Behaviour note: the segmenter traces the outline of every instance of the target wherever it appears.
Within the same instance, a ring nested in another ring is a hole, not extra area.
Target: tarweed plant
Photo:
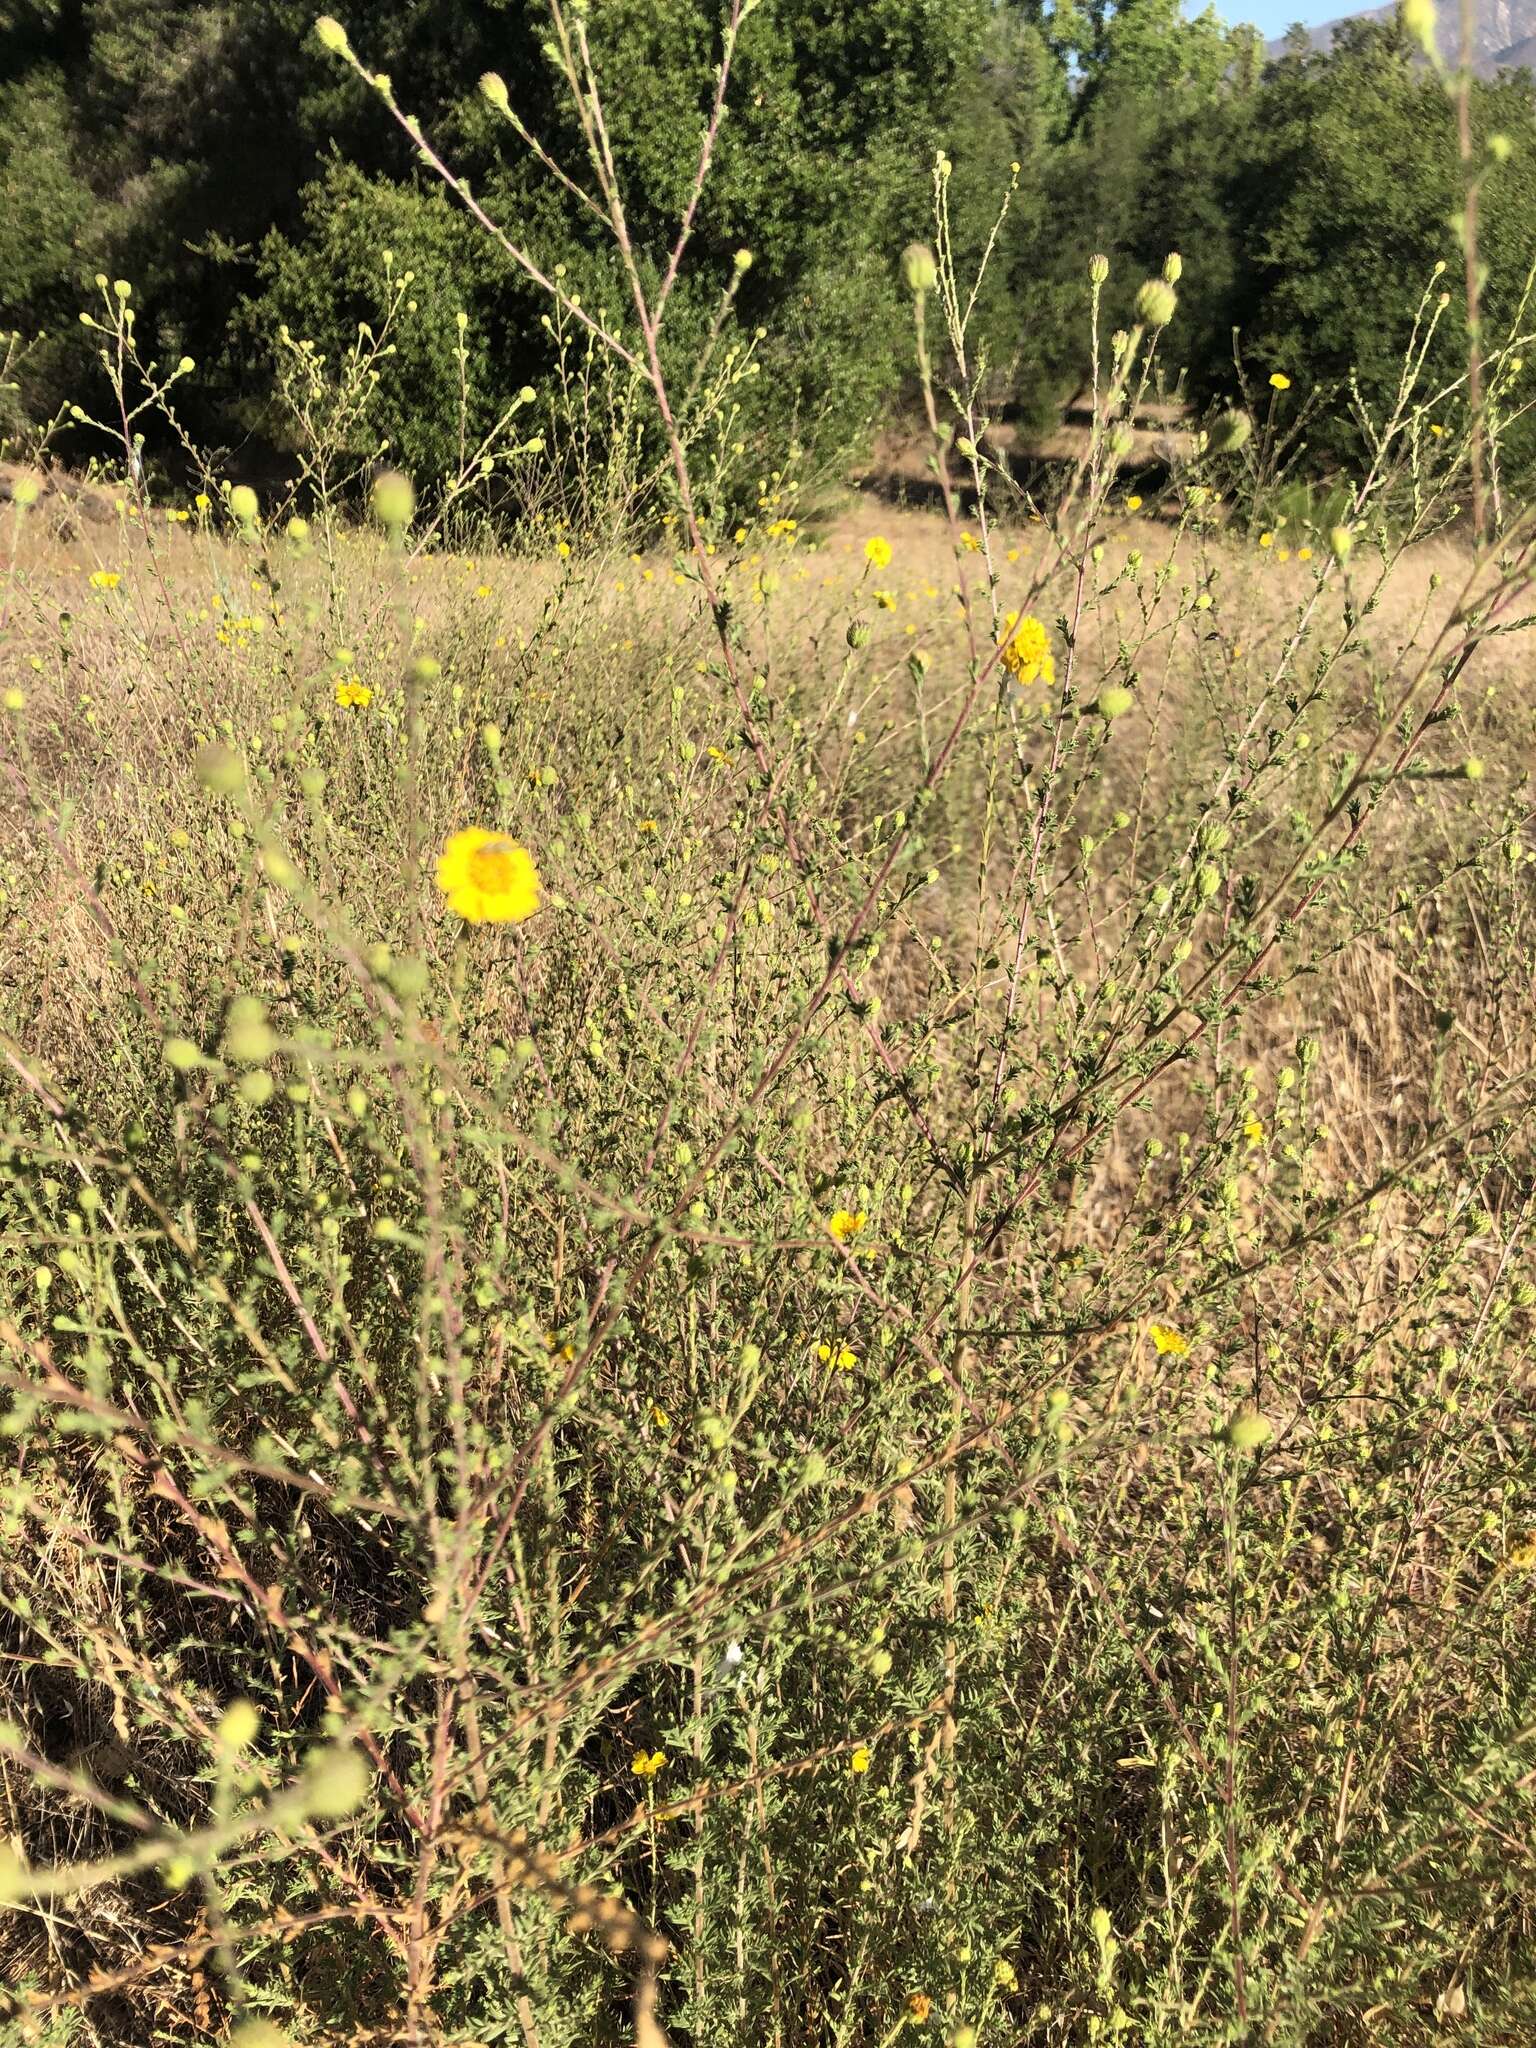
[[[334,20],[318,26],[511,261],[546,288],[572,367],[444,479],[407,481],[366,431],[383,330],[334,370],[288,341],[301,499],[207,472],[185,521],[136,459],[138,406],[171,404],[170,379],[132,356],[131,291],[95,310],[119,450],[114,523],[66,544],[24,493],[5,512],[0,1220],[5,1834],[1,1952],[16,2039],[724,2043],[1419,2042],[1450,2023],[1516,2041],[1532,2019],[1524,1922],[1532,1783],[1532,918],[1526,657],[1533,522],[1496,492],[1497,350],[1452,435],[1431,437],[1410,314],[1402,391],[1322,525],[1280,526],[1284,389],[1206,422],[1156,490],[1126,464],[1177,329],[1180,257],[1142,285],[1131,329],[1099,333],[1100,258],[1091,267],[1093,420],[1086,450],[1047,499],[1021,494],[994,453],[939,162],[934,237],[902,258],[940,513],[807,521],[791,452],[741,519],[732,393],[756,357],[734,326],[732,277],[691,388],[672,389],[659,341],[708,177],[751,0],[724,20],[694,183],[669,250],[633,248],[580,7],[552,0],[547,58],[578,109],[587,163],[544,167],[587,203],[620,254],[630,305],[589,311],[480,205]],[[453,512],[503,449],[518,476],[552,461],[539,556],[454,552]],[[1483,492],[1480,541],[1451,524],[1467,479]]]

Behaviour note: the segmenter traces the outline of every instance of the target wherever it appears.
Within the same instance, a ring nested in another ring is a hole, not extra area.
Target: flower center
[[[475,850],[469,857],[468,868],[470,879],[477,888],[488,894],[502,894],[511,890],[516,879],[512,845],[506,841],[493,841]]]

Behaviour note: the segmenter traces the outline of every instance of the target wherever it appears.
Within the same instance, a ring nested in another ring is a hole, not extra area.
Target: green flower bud
[[[332,54],[345,57],[352,53],[346,29],[333,17],[324,14],[315,22],[315,33],[322,46]]]
[[[272,1099],[276,1085],[272,1074],[264,1068],[255,1068],[242,1075],[237,1085],[237,1091],[243,1101],[250,1107],[257,1108],[265,1106]]]
[[[368,1794],[372,1776],[362,1755],[351,1746],[337,1745],[312,1754],[306,1762],[303,1784],[307,1812],[318,1819],[341,1819],[355,1811]]]
[[[736,250],[733,261],[735,271],[739,274],[743,274],[751,268],[755,259],[752,250],[745,248]]]
[[[217,743],[211,743],[199,749],[195,764],[197,778],[202,787],[212,793],[222,795],[234,795],[244,786],[245,777],[243,765],[238,756],[226,747]]]
[[[237,2027],[229,2037],[229,2048],[293,2048],[291,2037],[285,2034],[273,2023],[264,2019],[257,2019],[245,2022]]]
[[[1214,453],[1234,453],[1241,449],[1251,437],[1252,420],[1245,411],[1230,409],[1219,415],[1210,428],[1209,444]]]
[[[225,1049],[230,1059],[241,1065],[256,1065],[270,1058],[280,1042],[267,1020],[265,1005],[255,996],[241,996],[231,1003],[227,1017],[224,1038]]]
[[[1177,297],[1171,285],[1161,279],[1147,279],[1139,290],[1135,302],[1136,317],[1144,325],[1154,328],[1163,328],[1171,322],[1177,310]]]
[[[258,1710],[250,1701],[241,1699],[234,1702],[225,1712],[218,1726],[217,1739],[220,1746],[231,1751],[243,1750],[251,1746],[259,1732],[260,1718]]]
[[[382,473],[375,478],[370,496],[373,514],[388,531],[397,534],[410,524],[415,512],[415,492],[410,480],[401,471],[391,470]]]
[[[921,295],[936,288],[938,278],[937,262],[932,250],[925,244],[914,242],[904,250],[901,261],[904,280],[908,289],[916,294]]]
[[[1122,685],[1111,685],[1101,690],[1097,702],[1097,710],[1105,719],[1111,721],[1123,715],[1131,709],[1134,703],[1133,691]]]
[[[846,643],[851,650],[858,650],[867,646],[871,638],[871,629],[867,621],[861,618],[850,621],[846,631]]]
[[[1479,757],[1473,756],[1466,759],[1462,766],[1462,775],[1466,780],[1475,782],[1480,781],[1484,778],[1486,771],[1485,762]]]
[[[1181,255],[1176,252],[1170,252],[1165,259],[1162,273],[1164,281],[1170,285],[1177,285],[1181,277],[1183,265]]]
[[[301,517],[295,516],[288,521],[286,528],[287,538],[296,546],[302,546],[308,541],[310,533],[309,522]]]
[[[1335,560],[1342,565],[1347,561],[1353,546],[1353,535],[1348,527],[1342,524],[1334,527],[1330,532],[1329,541],[1330,548]]]
[[[1436,35],[1436,11],[1435,0],[1401,0],[1401,20],[1406,33],[1420,44],[1426,55],[1433,59],[1437,54]]]
[[[187,1038],[173,1037],[164,1041],[163,1056],[168,1064],[177,1072],[189,1072],[204,1064],[204,1058],[198,1046]]]
[[[256,491],[247,485],[237,485],[229,492],[228,507],[231,515],[244,530],[254,526],[260,515],[260,506]]]
[[[1110,268],[1108,257],[1101,253],[1095,253],[1090,257],[1088,269],[1091,283],[1095,285],[1101,285],[1108,280]]]
[[[1274,1429],[1267,1417],[1255,1411],[1239,1411],[1229,1422],[1224,1433],[1227,1442],[1232,1448],[1242,1451],[1255,1451],[1271,1438]]]
[[[40,494],[40,487],[36,477],[24,476],[16,480],[12,487],[12,502],[17,506],[23,508],[29,507],[36,502]]]
[[[509,93],[505,81],[499,73],[487,70],[479,79],[479,87],[482,95],[492,106],[505,115],[510,113]]]

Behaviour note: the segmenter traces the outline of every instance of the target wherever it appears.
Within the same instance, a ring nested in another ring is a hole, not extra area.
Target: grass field
[[[1536,1470],[1531,1439],[1533,954],[1529,546],[1290,524],[1260,531],[1181,488],[1135,508],[1116,484],[1071,517],[988,526],[862,502],[795,527],[793,479],[709,552],[426,553],[369,531],[139,509],[62,539],[40,507],[5,512],[0,677],[0,1372],[10,1403],[0,1556],[5,2040],[269,2042],[891,2044],[1519,2042],[1530,2038]],[[437,863],[474,826],[527,849],[539,907],[498,922],[502,869]]]

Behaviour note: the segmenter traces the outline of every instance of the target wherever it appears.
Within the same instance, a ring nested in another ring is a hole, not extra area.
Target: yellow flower
[[[366,708],[372,701],[373,693],[371,687],[362,684],[357,677],[339,680],[335,687],[335,700],[338,706]]]
[[[667,1760],[665,1753],[658,1750],[648,1754],[642,1750],[635,1754],[631,1767],[633,1774],[643,1779],[654,1777],[665,1767]]]
[[[660,1431],[665,1432],[671,1428],[671,1419],[667,1411],[658,1403],[652,1402],[649,1408],[648,1415],[650,1423]]]
[[[1442,424],[1432,423],[1429,428],[1430,434],[1436,438],[1440,438],[1444,436],[1446,430]]]
[[[640,821],[637,826],[637,831],[644,834],[654,833],[659,829],[657,820],[647,818]]]
[[[932,2013],[932,1999],[928,1994],[916,1991],[909,1994],[906,2001],[906,2013],[917,2024],[925,2023]]]
[[[998,1988],[1005,1991],[1013,1991],[1017,1989],[1018,1981],[1014,1967],[1006,1957],[999,1957],[994,1966],[994,1981]]]
[[[1269,377],[1269,384],[1274,390],[1282,392],[1291,388],[1291,380],[1284,372],[1276,371]]]
[[[839,1243],[847,1244],[864,1228],[867,1221],[867,1213],[863,1211],[851,1212],[845,1209],[838,1209],[828,1218],[826,1228]]]
[[[891,544],[885,537],[876,535],[870,538],[866,543],[864,551],[866,561],[877,569],[883,569],[889,565],[893,558],[893,549]]]
[[[1176,1357],[1188,1356],[1192,1347],[1189,1339],[1170,1326],[1153,1321],[1149,1326],[1149,1331],[1158,1354],[1170,1354]]]
[[[1262,1145],[1265,1137],[1265,1128],[1261,1120],[1255,1116],[1250,1116],[1243,1125],[1244,1135],[1250,1148]]]
[[[211,499],[206,493],[200,492],[195,495],[194,503],[196,508],[199,512],[206,513],[211,507]]]
[[[1136,493],[1128,496],[1125,502],[1127,510],[1133,512],[1139,510],[1143,502],[1142,497]]]
[[[968,552],[979,552],[981,548],[981,542],[973,535],[967,531],[961,534],[961,547]]]
[[[835,1353],[831,1345],[824,1342],[817,1346],[817,1358],[837,1370],[848,1372],[854,1370],[858,1362],[856,1354],[846,1346],[839,1347]]]
[[[1511,1568],[1525,1570],[1536,1567],[1536,1533],[1529,1533],[1512,1544],[1506,1560]]]
[[[1003,644],[1002,659],[1004,666],[1016,684],[1022,687],[1040,680],[1049,686],[1055,682],[1054,661],[1046,628],[1038,618],[1013,612],[1008,614],[1005,622],[1008,632]]]
[[[1260,534],[1258,545],[1262,549],[1269,549],[1273,547],[1276,538],[1272,531],[1266,531]]]
[[[849,1771],[857,1776],[869,1772],[872,1760],[872,1751],[866,1746],[861,1744],[854,1748],[849,1758]]]
[[[570,558],[571,553],[571,548],[569,543],[563,540],[557,544],[557,553],[562,560]]]
[[[451,908],[470,923],[518,923],[532,915],[540,906],[539,879],[534,859],[527,849],[505,835],[474,826],[451,835],[437,862],[436,879]]]
[[[478,585],[474,593],[477,598],[482,599],[489,599],[493,593],[490,586],[482,583]]]
[[[1304,546],[1297,550],[1297,559],[1300,561],[1310,561],[1313,557],[1313,551],[1309,546]]]
[[[109,591],[116,588],[122,579],[119,572],[98,570],[91,573],[90,580],[91,587],[103,591]]]
[[[894,593],[885,589],[876,589],[873,594],[876,605],[881,609],[892,610],[896,609],[897,599]]]

